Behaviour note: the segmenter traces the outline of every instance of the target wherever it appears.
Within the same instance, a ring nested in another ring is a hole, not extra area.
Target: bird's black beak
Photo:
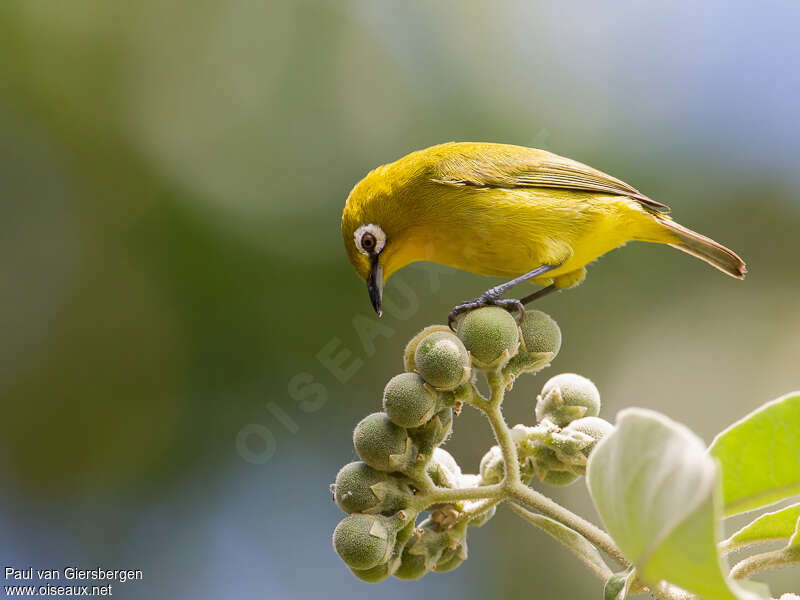
[[[382,296],[383,280],[382,267],[380,263],[378,254],[372,254],[370,257],[370,271],[367,280],[367,288],[373,308],[379,317],[382,315]]]

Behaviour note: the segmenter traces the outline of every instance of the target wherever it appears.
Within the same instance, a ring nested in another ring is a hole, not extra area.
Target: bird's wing
[[[626,196],[634,199],[651,209],[661,212],[669,212],[669,207],[648,197],[624,182],[582,163],[544,151],[517,147],[498,146],[486,151],[463,153],[448,156],[439,163],[434,181],[445,185],[506,188],[534,187],[558,188]]]

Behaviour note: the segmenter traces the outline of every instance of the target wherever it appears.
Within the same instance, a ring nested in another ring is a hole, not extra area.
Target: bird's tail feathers
[[[745,263],[736,253],[715,241],[683,226],[669,218],[663,218],[657,220],[679,238],[680,243],[669,243],[670,246],[700,259],[723,272],[738,279],[743,279],[747,269]]]

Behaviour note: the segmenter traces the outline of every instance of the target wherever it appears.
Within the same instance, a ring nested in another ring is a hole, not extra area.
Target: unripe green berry
[[[596,416],[600,410],[600,395],[595,385],[588,379],[580,375],[569,373],[564,373],[553,377],[547,381],[537,399],[536,410],[536,417],[540,421],[546,418],[562,428],[572,421],[587,416]]]
[[[439,400],[435,392],[426,386],[424,380],[417,373],[402,373],[392,378],[385,387],[383,399],[383,406],[386,413],[393,423],[399,426],[409,428],[421,426],[431,418],[439,407]]]
[[[498,483],[504,479],[504,464],[501,449],[497,446],[493,446],[487,452],[481,460],[479,469],[482,485],[488,485]]]
[[[520,326],[521,345],[526,353],[541,353],[546,352],[553,353],[553,359],[560,349],[562,340],[561,330],[556,322],[547,314],[538,310],[527,310]]]
[[[442,444],[449,436],[452,431],[453,417],[453,410],[450,408],[445,408],[437,413],[432,420],[438,419],[438,425],[435,429],[433,437],[433,442],[436,446]]]
[[[564,466],[553,450],[537,440],[527,452],[527,459],[521,466],[521,475],[523,480],[527,481],[535,475],[541,481],[545,480],[549,472],[556,470],[563,470]]]
[[[429,518],[419,524],[403,549],[400,566],[395,573],[396,578],[407,580],[419,579],[432,569],[444,549],[444,539],[443,534],[432,531],[433,521]]]
[[[493,518],[496,512],[496,506],[492,506],[490,509],[469,521],[469,526],[481,527],[485,524],[492,518]]]
[[[420,341],[426,337],[431,333],[436,332],[451,332],[450,328],[445,325],[433,325],[426,327],[414,336],[408,343],[404,351],[404,367],[406,371],[411,372],[416,371],[415,355],[416,349]]]
[[[469,355],[461,340],[449,331],[436,331],[423,338],[416,347],[415,354],[415,363],[417,371],[427,383],[436,388],[447,391],[454,389],[466,381],[471,373]]]
[[[446,451],[438,447],[433,450],[433,455],[427,467],[427,471],[436,485],[443,487],[453,488],[458,487],[462,474],[461,469],[452,456]]]
[[[533,446],[530,456],[533,464],[538,474],[551,470],[555,470],[564,467],[554,451],[541,442],[536,442]]]
[[[408,434],[422,452],[428,453],[432,453],[434,447],[440,445],[445,441],[452,431],[453,413],[452,408],[445,408],[432,417],[429,421],[420,427],[409,429]]]
[[[347,517],[338,524],[333,535],[333,544],[336,551],[345,563],[352,569],[365,570],[370,569],[388,560],[394,543],[395,534],[386,523],[387,518],[377,515],[354,514]]]
[[[454,548],[447,548],[443,553],[441,557],[434,567],[433,570],[440,573],[452,571],[459,567],[467,558],[468,553],[466,540],[464,539]]]
[[[436,530],[436,525],[430,517],[419,524],[404,550],[401,566],[395,574],[400,578],[419,578],[426,572],[432,570],[439,561],[452,540],[449,533]],[[423,557],[421,561],[413,557]]]
[[[549,471],[546,476],[542,480],[542,482],[552,486],[561,487],[569,485],[578,479],[578,475],[572,473],[567,471]]]
[[[600,440],[609,435],[614,431],[614,425],[603,419],[598,417],[591,416],[575,420],[564,429],[578,431],[592,437],[595,441],[581,450],[587,458]]]
[[[466,314],[459,324],[457,333],[467,349],[471,353],[474,365],[479,368],[490,369],[501,369],[517,351],[519,344],[519,329],[513,316],[507,311],[498,307],[490,306],[477,309]]]
[[[422,578],[428,571],[426,556],[419,554],[411,554],[407,546],[403,553],[400,566],[394,574],[398,579],[407,580],[416,580]]]
[[[398,520],[400,523],[407,520],[407,524],[397,532],[393,548],[390,556],[387,561],[367,570],[350,569],[358,578],[371,583],[379,582],[394,574],[401,565],[401,557],[407,542],[411,536],[414,530],[414,522],[416,517],[416,513],[408,513]],[[394,521],[391,525],[398,525]]]
[[[386,579],[391,575],[390,571],[391,567],[389,563],[384,564],[380,564],[368,569],[363,570],[351,568],[351,572],[357,577],[363,581],[370,583],[377,583]]]
[[[355,450],[361,459],[373,468],[383,471],[393,471],[400,470],[401,465],[396,458],[401,458],[408,453],[409,440],[407,431],[390,420],[386,413],[380,412],[366,416],[356,427],[353,436]]]
[[[510,360],[507,371],[514,377],[526,372],[537,372],[548,366],[558,353],[561,346],[561,331],[556,322],[547,314],[537,310],[527,311],[520,327],[521,338],[519,352]]]
[[[445,408],[444,410],[440,410],[434,417],[439,419],[440,427],[436,430],[436,434],[434,437],[434,442],[437,446],[445,441],[453,430],[453,408]]]
[[[455,477],[460,477],[462,472],[460,467],[452,455],[446,450],[437,447],[434,451],[433,456],[433,461],[449,472],[449,473]]]
[[[378,513],[395,512],[408,506],[412,493],[402,481],[383,472],[372,468],[365,463],[359,461],[350,463],[342,468],[337,475],[333,488],[335,501],[341,509],[348,513],[364,513],[369,512]]]
[[[350,463],[341,468],[337,475],[334,487],[334,498],[338,506],[347,513],[358,513],[365,512],[377,505],[380,501],[371,488],[371,486],[384,482],[389,478],[387,474],[369,467],[366,463],[358,461]]]

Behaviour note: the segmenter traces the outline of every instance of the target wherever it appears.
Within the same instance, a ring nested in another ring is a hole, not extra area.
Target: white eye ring
[[[381,252],[385,246],[386,242],[386,235],[379,225],[373,224],[366,224],[361,226],[355,231],[354,236],[355,244],[359,252],[367,256],[371,254],[377,254]],[[375,240],[375,246],[368,251],[362,247],[361,240],[365,233],[371,234]]]

